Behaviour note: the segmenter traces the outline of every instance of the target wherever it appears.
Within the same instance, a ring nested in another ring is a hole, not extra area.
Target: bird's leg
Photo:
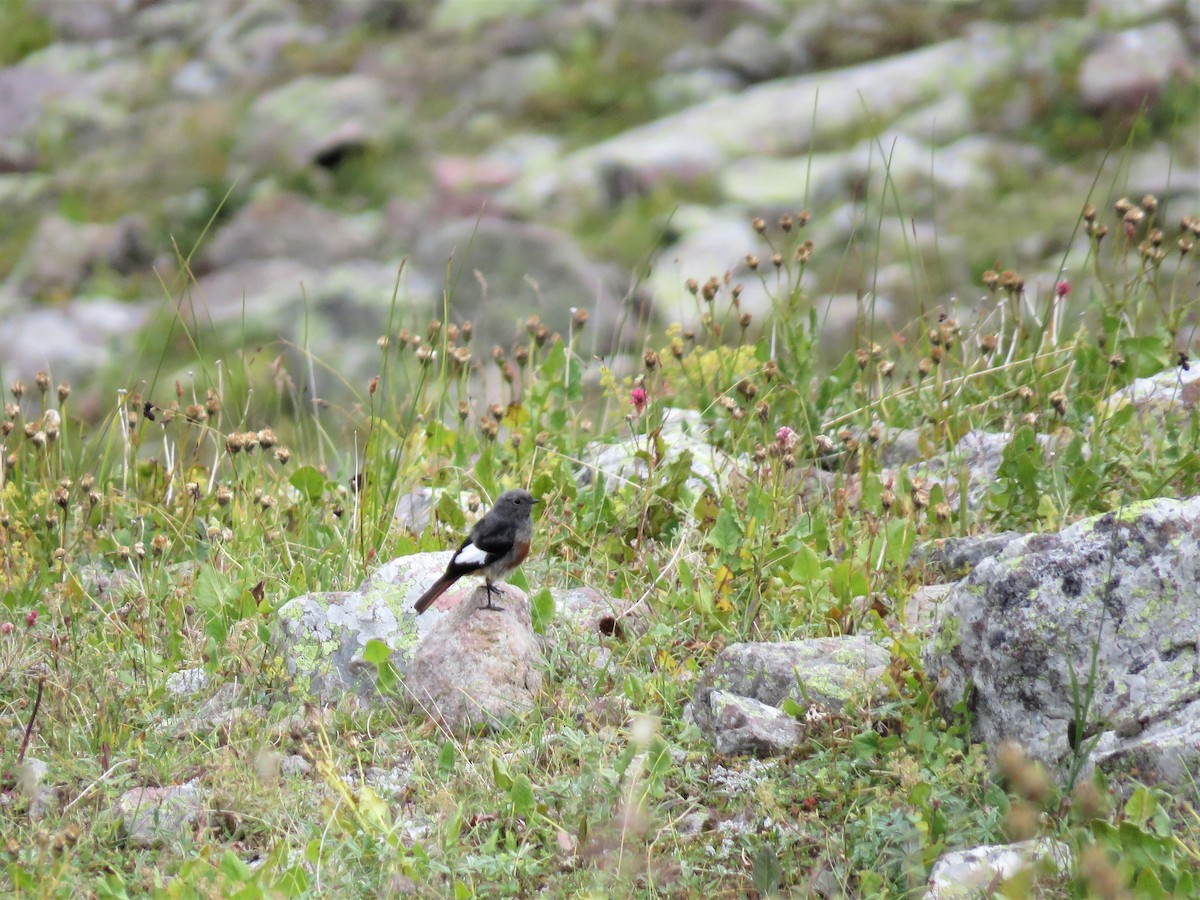
[[[499,593],[498,589],[494,587],[490,579],[485,579],[485,589],[487,593],[487,604],[480,609],[483,609],[494,611],[504,611],[504,608],[492,605],[492,597],[493,593]]]

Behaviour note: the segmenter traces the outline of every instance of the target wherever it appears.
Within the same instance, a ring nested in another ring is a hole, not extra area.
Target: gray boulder
[[[940,609],[934,635],[925,652],[926,671],[939,682],[936,696],[947,715],[964,698],[972,715],[973,738],[994,747],[1011,738],[1049,765],[1062,763],[1072,756],[1072,744],[1083,749],[1096,737],[1104,748],[1129,755],[1136,748],[1130,737],[1194,740],[1187,753],[1195,754],[1194,716],[1200,691],[1196,597],[1200,590],[1200,497],[1185,501],[1161,499],[1133,504],[1124,510],[1084,520],[1056,534],[1032,535],[1013,541],[999,555],[980,563],[951,593]],[[1093,692],[1082,731],[1077,728],[1072,671],[1082,695]],[[1163,764],[1164,778],[1179,766]]]
[[[207,819],[204,796],[197,780],[179,785],[135,788],[122,794],[115,804],[114,811],[120,822],[120,832],[133,847],[150,848],[183,839],[184,831],[204,824]]]
[[[279,657],[300,693],[327,701],[337,699],[349,690],[367,698],[377,692],[377,667],[362,657],[369,640],[380,640],[392,651],[391,662],[402,675],[408,667],[421,637],[431,630],[438,616],[433,611],[417,618],[411,608],[426,587],[443,573],[451,555],[450,551],[418,554],[393,560],[372,574],[355,592],[310,593],[286,602],[277,613],[275,639]]]
[[[468,599],[455,605],[435,624],[419,645],[405,676],[405,686],[414,703],[433,720],[453,731],[494,730],[534,709],[542,686],[544,664],[539,640],[532,627],[530,602],[526,593],[499,583],[492,602],[503,611],[486,610],[487,588],[479,586]]]
[[[701,676],[688,709],[688,717],[725,752],[779,752],[795,745],[801,733],[780,721],[781,707],[787,699],[818,716],[826,711],[847,711],[855,699],[880,698],[888,691],[884,675],[891,658],[887,650],[863,636],[819,638],[779,643],[738,643],[725,648]],[[730,698],[749,699],[748,704]],[[763,708],[774,708],[778,715]]]

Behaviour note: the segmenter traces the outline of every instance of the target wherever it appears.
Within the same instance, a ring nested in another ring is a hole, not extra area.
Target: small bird
[[[439,597],[464,575],[480,574],[484,576],[488,602],[484,609],[499,611],[504,609],[492,605],[493,583],[517,568],[527,556],[530,548],[533,528],[531,516],[533,505],[540,501],[525,490],[517,489],[506,492],[499,497],[492,509],[477,522],[453,556],[444,574],[423,594],[413,608],[420,615]]]

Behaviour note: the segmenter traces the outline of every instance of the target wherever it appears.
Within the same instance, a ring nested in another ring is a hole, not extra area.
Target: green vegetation
[[[1084,218],[1094,249],[1080,281],[1034,297],[1016,271],[984,272],[986,299],[977,322],[929,314],[883,344],[864,341],[831,368],[817,365],[818,322],[800,277],[820,249],[805,239],[805,214],[759,223],[758,272],[776,307],[767,325],[742,313],[739,287],[697,272],[695,326],[647,337],[635,376],[604,371],[598,392],[584,389],[583,317],[562,337],[530,319],[521,345],[491,353],[462,326],[433,322],[416,335],[390,323],[379,347],[379,379],[361,387],[354,406],[328,409],[302,399],[303,378],[267,349],[215,365],[199,357],[186,381],[137,372],[98,424],[75,410],[71,389],[42,376],[12,382],[4,419],[0,522],[0,890],[23,896],[355,896],[368,895],[739,896],[832,889],[853,896],[919,896],[932,863],[948,849],[1029,836],[1051,836],[1074,851],[1072,867],[1005,894],[1183,896],[1194,892],[1200,858],[1200,819],[1193,805],[1141,787],[1122,805],[1097,780],[1063,789],[1018,751],[1004,751],[996,773],[961,721],[940,718],[904,610],[915,576],[904,565],[916,541],[993,529],[1046,529],[1143,498],[1200,494],[1196,420],[1147,436],[1128,408],[1104,403],[1119,386],[1174,365],[1196,275],[1193,225],[1180,232],[1150,199]],[[520,484],[547,500],[526,577],[535,590],[589,583],[645,608],[645,633],[614,636],[603,668],[554,647],[541,711],[496,736],[448,737],[395,699],[314,708],[287,690],[269,635],[277,607],[301,592],[351,588],[384,559],[444,545],[465,526],[464,513],[447,498],[424,536],[411,535],[393,516],[398,496],[420,484],[489,497]],[[721,759],[682,714],[697,675],[724,643],[853,633],[894,638],[886,701],[819,719],[793,757],[770,761]],[[882,465],[881,448],[895,428],[915,429],[930,455],[977,428],[1015,433],[979,508],[950,477],[943,486]],[[191,781],[202,787],[209,816],[162,847],[144,849],[122,840],[111,804],[126,789]],[[673,452],[663,413],[677,406],[699,412],[715,446],[746,469],[705,489],[691,480],[692,451]],[[199,702],[169,693],[168,675],[201,666],[218,686],[236,683],[261,713],[186,724]],[[634,440],[646,474],[641,480],[579,479],[589,442]],[[498,368],[500,392],[477,410],[478,371]],[[192,348],[202,343],[180,320],[159,339]],[[309,774],[279,775],[279,758],[306,759]],[[1051,466],[1037,442],[1050,436],[1061,450]],[[47,763],[40,794],[29,757]]]
[[[45,18],[30,10],[28,0],[0,0],[0,66],[6,66],[17,62],[32,53],[50,44],[54,36],[52,28]]]

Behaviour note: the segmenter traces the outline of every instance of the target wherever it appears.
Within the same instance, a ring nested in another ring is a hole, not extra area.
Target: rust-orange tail
[[[462,576],[445,573],[418,599],[414,606],[414,611],[420,615]]]

